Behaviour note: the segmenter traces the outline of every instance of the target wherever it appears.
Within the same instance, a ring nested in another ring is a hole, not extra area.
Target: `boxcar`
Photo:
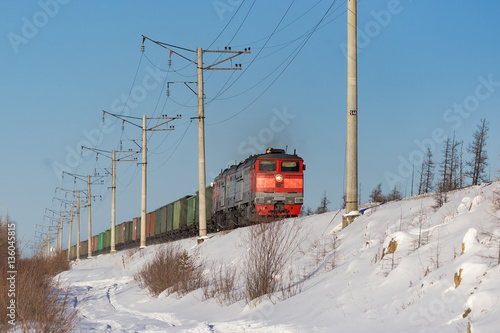
[[[87,246],[88,242],[87,240],[80,243],[80,256],[82,256],[87,255],[88,245]]]
[[[124,244],[126,240],[125,239],[125,222],[124,222],[119,225],[119,242],[123,244]]]
[[[172,231],[173,229],[173,221],[174,211],[174,207],[173,203],[171,203],[167,205],[166,209],[167,217],[166,221],[167,225],[167,232]]]
[[[115,245],[118,245],[120,243],[119,240],[119,226],[117,226],[119,225],[115,226]]]
[[[160,210],[161,210],[161,234],[163,234],[167,232],[167,206],[162,206]]]
[[[109,228],[107,231],[106,229],[104,236],[103,249],[109,248],[111,245],[111,231]]]
[[[161,233],[161,221],[162,217],[161,212],[161,208],[160,208],[155,211],[155,235],[160,235]]]
[[[197,195],[190,197],[187,201],[187,226],[189,227],[195,223],[196,219],[196,214],[197,208],[196,210],[197,202]]]
[[[132,240],[133,242],[133,221],[127,221],[129,222],[125,222],[125,243],[130,243]]]
[[[104,232],[102,232],[99,234],[98,241],[97,250],[100,251],[104,250],[103,249],[104,236]]]
[[[181,229],[185,229],[187,226],[187,214],[188,204],[187,206],[189,196],[182,198],[174,202],[174,211],[173,228],[174,230]]]

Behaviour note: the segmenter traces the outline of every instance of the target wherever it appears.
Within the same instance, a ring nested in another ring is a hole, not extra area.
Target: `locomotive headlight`
[[[278,182],[282,182],[283,180],[283,176],[281,174],[277,174],[275,177],[276,181]]]

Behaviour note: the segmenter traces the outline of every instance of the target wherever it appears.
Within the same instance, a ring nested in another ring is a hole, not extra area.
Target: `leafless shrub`
[[[295,278],[296,278],[294,275],[293,270],[289,270],[288,282],[285,284],[281,290],[281,299],[283,300],[294,296],[301,292],[302,292],[303,285],[305,281],[305,278],[297,282],[294,282]]]
[[[252,226],[248,230],[244,242],[250,246],[243,267],[243,276],[245,284],[245,297],[248,303],[255,299],[265,295],[270,296],[275,292],[283,289],[283,281],[282,277],[286,266],[290,263],[296,252],[301,241],[301,228],[299,223],[282,220],[271,223],[264,223]]]
[[[429,231],[425,228],[427,223],[427,215],[423,207],[423,204],[421,200],[419,214],[415,220],[413,221],[412,226],[417,227],[418,229],[418,236],[414,241],[414,250],[416,250],[425,245],[429,243]]]
[[[150,293],[156,297],[165,290],[168,295],[176,292],[178,296],[182,296],[192,291],[202,287],[205,283],[205,278],[203,274],[203,267],[194,256],[190,256],[185,250],[181,250],[179,246],[168,244],[157,252],[153,259],[146,263],[138,273],[134,277],[142,288],[147,288]]]
[[[311,246],[311,250],[314,254],[315,266],[317,267],[321,264],[324,270],[328,271],[332,270],[336,268],[338,264],[338,256],[337,249],[340,244],[340,240],[336,234],[332,234],[321,238],[315,239]]]
[[[63,286],[60,281],[55,281],[51,283],[48,279],[40,279],[36,263],[32,263],[29,267],[22,269],[18,277],[18,305],[17,312],[24,332],[72,332],[79,320],[77,316],[77,309],[72,305],[73,301],[68,287]]]
[[[38,256],[30,258],[16,259],[15,291],[16,299],[16,327],[26,332],[71,332],[78,322],[77,309],[72,306],[72,298],[67,287],[63,286],[59,281],[54,281],[53,277],[57,274],[70,268],[65,254],[62,252],[50,258]],[[0,306],[0,332],[12,327],[8,322],[7,309],[8,295],[10,286],[7,278],[8,273],[7,260],[2,255],[0,263]],[[0,218],[0,250],[2,254],[7,253],[6,223]]]
[[[237,268],[234,266],[223,266],[222,263],[213,263],[210,270],[211,274],[210,283],[206,283],[203,289],[203,296],[204,300],[211,298],[214,298],[218,304],[225,305],[229,305],[239,301],[243,298],[241,293],[237,284],[238,278]]]
[[[500,229],[490,230],[489,230],[484,227],[480,229],[479,234],[485,238],[485,245],[489,248],[494,249],[498,249],[497,255],[483,255],[481,256],[485,259],[494,260],[497,265],[500,265]]]

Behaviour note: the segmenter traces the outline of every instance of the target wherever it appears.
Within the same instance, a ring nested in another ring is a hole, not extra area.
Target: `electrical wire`
[[[181,137],[177,142],[177,144],[172,152],[165,162],[158,167],[158,168],[151,170],[151,172],[154,172],[160,169],[166,164],[167,164],[177,150],[184,139],[186,134],[188,131],[192,123],[190,122],[188,126],[184,132]],[[175,146],[175,143],[174,144]]]
[[[278,79],[290,65],[307,43],[312,36],[316,30],[313,30],[305,40],[292,58],[274,80],[266,87],[264,91],[259,94],[253,101],[241,110],[233,115],[221,121],[220,121],[206,125],[215,125],[220,124],[229,120],[235,117],[243,112],[256,102]],[[317,24],[316,27],[318,27],[336,2],[338,0],[334,0],[326,12]]]
[[[227,88],[223,90],[223,89],[219,90],[219,91],[214,98],[215,99],[226,92],[229,89],[242,77],[251,66],[262,51],[262,48],[249,64],[245,68],[242,72]],[[265,47],[270,40],[274,35],[277,30],[287,15],[293,5],[295,1],[296,0],[292,0],[292,1],[283,15],[276,26],[271,34],[266,41],[264,45]]]
[[[239,11],[245,1],[246,0],[242,0],[240,4],[228,22],[218,35],[207,48],[208,49],[210,49],[212,46],[218,39],[227,28],[232,21],[235,17]]]

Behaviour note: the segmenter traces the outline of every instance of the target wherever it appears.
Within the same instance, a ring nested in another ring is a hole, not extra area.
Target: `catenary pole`
[[[250,53],[250,48],[240,51],[232,51],[230,47],[225,47],[225,50],[203,50],[199,48],[195,51],[177,47],[164,43],[153,40],[143,35],[143,43],[147,39],[169,50],[171,55],[174,53],[179,56],[197,65],[197,82],[198,88],[197,92],[198,102],[198,159],[199,182],[198,203],[199,216],[199,232],[198,243],[202,243],[207,237],[206,201],[206,174],[205,157],[204,110],[204,101],[203,70],[241,70],[241,64],[235,64],[235,67],[229,68],[222,68],[217,66],[242,54],[246,54]],[[203,64],[203,53],[206,52],[233,54],[226,58],[204,67]],[[171,49],[175,47],[184,51],[195,52],[197,55],[197,61],[193,61]],[[183,82],[186,84],[191,82]]]
[[[116,213],[116,153],[114,149],[112,152],[112,200],[111,205],[112,203],[111,220],[111,234],[110,253],[114,253],[116,252],[115,247],[115,235]]]
[[[197,65],[198,87],[198,91],[197,95],[198,99],[198,145],[199,167],[199,238],[198,242],[203,242],[207,237],[206,205],[206,183],[205,160],[205,145],[204,122],[204,108],[203,75],[203,53],[201,48],[197,48]]]
[[[92,241],[91,220],[91,192],[90,175],[88,175],[87,178],[87,190],[88,206],[87,204],[88,212],[88,243],[87,250],[88,252],[87,257],[88,259],[92,259]]]
[[[77,242],[76,251],[76,260],[77,262],[80,261],[80,191],[77,191],[77,237],[76,244]]]
[[[71,241],[72,235],[72,231],[73,213],[74,202],[72,199],[71,206],[70,219],[69,230],[68,243],[67,252],[67,258],[69,261],[70,257]]]
[[[146,119],[146,115],[143,115],[142,120],[142,180],[142,184],[141,207],[141,233],[140,248],[146,248],[146,215],[147,191],[146,187],[147,183],[146,176],[147,178],[147,134]]]
[[[63,211],[61,211],[60,222],[60,229],[58,242],[59,244],[59,252],[62,252],[62,247],[63,229]]]
[[[164,116],[147,118],[145,114],[142,116],[142,126],[134,123],[118,115],[103,111],[105,115],[108,114],[132,125],[142,129],[142,147],[141,151],[118,151],[120,153],[130,153],[123,158],[116,158],[116,150],[112,151],[113,168],[112,173],[112,207],[116,207],[116,161],[137,161],[124,159],[141,152],[142,150],[142,184],[141,203],[140,248],[142,249],[146,247],[146,222],[147,200],[147,131],[165,131],[174,130],[174,125],[163,129],[162,126],[176,119],[181,119],[180,115],[173,117],[168,117]],[[114,208],[112,208],[111,245],[111,253],[115,252],[115,236],[116,212]],[[159,123],[147,129],[147,120],[160,120]],[[130,118],[141,119],[141,118],[129,117]]]
[[[357,4],[357,0],[348,0],[347,5],[347,98],[347,134],[346,157],[346,214],[343,219],[343,227],[349,226],[358,215],[358,199],[357,195],[358,187],[358,157],[357,130],[358,126],[357,121],[358,117],[357,94]]]
[[[50,236],[51,228],[49,225],[49,231],[47,235],[48,240],[47,241],[47,257],[50,257]]]
[[[61,221],[57,220],[57,230],[56,234],[55,249],[57,253],[58,250],[59,239],[60,229],[60,222]]]

